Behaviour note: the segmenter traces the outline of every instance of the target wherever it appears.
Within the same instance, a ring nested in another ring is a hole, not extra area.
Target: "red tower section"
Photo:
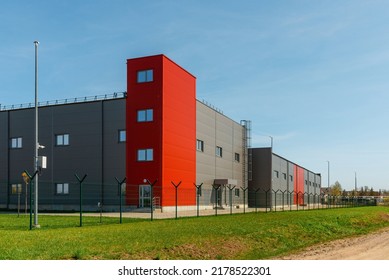
[[[195,77],[163,55],[154,56],[131,59],[127,59],[127,87],[126,120],[127,141],[126,148],[127,205],[146,206],[142,204],[144,178],[151,182],[157,181],[153,196],[159,198],[162,207],[175,205],[175,189],[171,182],[177,184],[181,181],[179,188],[178,205],[195,205],[195,189],[193,185],[196,178],[196,116]]]
[[[297,165],[295,165],[294,168],[294,179],[295,177],[294,184],[294,190],[295,194],[294,199],[294,204],[296,204],[300,205],[304,204],[304,169]],[[298,200],[297,198],[298,196]]]

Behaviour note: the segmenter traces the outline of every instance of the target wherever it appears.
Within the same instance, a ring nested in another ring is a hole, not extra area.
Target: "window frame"
[[[11,138],[10,139],[10,148],[13,149],[19,149],[23,148],[23,137],[13,137]]]
[[[200,152],[204,152],[204,141],[199,139],[196,139],[196,150]]]
[[[13,195],[17,195],[22,194],[23,190],[23,185],[20,183],[13,183],[15,184],[11,184],[11,194]]]
[[[64,133],[60,134],[55,134],[55,146],[58,147],[69,146],[70,144],[70,134],[68,133]],[[62,139],[60,144],[59,140]]]
[[[58,195],[69,195],[70,193],[70,184],[65,182],[61,183],[55,183],[55,194]],[[60,186],[60,190],[59,188]]]
[[[223,156],[223,148],[219,146],[216,146],[216,156],[222,158]]]
[[[235,188],[234,191],[234,196],[236,197],[240,197],[240,189],[239,188]]]
[[[137,83],[144,83],[153,82],[154,80],[154,76],[153,69],[144,69],[146,70],[141,70],[137,71],[137,78],[136,76]]]
[[[239,164],[240,160],[240,154],[239,153],[235,153],[234,159],[236,163],[237,161]]]
[[[154,121],[154,114],[153,109],[150,108],[148,109],[137,110],[137,122],[150,122]]]
[[[152,148],[148,148],[146,149],[138,149],[137,152],[137,161],[140,162],[147,162],[155,160],[154,159],[154,155],[153,150]],[[140,154],[140,153],[144,153],[145,154]]]
[[[118,132],[118,143],[125,143],[126,141],[126,137],[127,139],[126,134],[126,130],[124,129],[119,129]],[[124,132],[124,139],[122,138],[123,134]]]

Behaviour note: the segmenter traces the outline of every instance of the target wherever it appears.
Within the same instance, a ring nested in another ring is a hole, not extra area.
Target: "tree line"
[[[389,196],[389,191],[387,190],[376,190],[372,187],[365,186],[361,187],[358,189],[354,189],[350,191],[343,190],[341,184],[337,181],[336,180],[335,184],[331,185],[330,188],[325,189],[324,192],[325,193],[329,195],[338,196],[342,196],[340,195],[347,196]]]

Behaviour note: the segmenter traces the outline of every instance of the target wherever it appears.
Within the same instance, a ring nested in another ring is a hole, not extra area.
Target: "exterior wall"
[[[245,144],[245,127],[199,101],[195,97],[196,78],[163,55],[131,59],[127,60],[127,98],[113,99],[39,107],[39,143],[47,147],[38,153],[48,157],[48,167],[41,173],[39,181],[40,208],[50,210],[77,210],[79,201],[79,186],[73,174],[88,175],[84,185],[84,204],[95,210],[98,202],[108,205],[119,205],[119,192],[115,178],[127,180],[126,205],[140,207],[140,185],[147,185],[144,180],[156,181],[154,196],[161,199],[161,206],[167,210],[175,205],[175,189],[171,182],[180,183],[178,205],[189,208],[197,205],[196,185],[203,184],[198,203],[204,208],[221,207],[232,205],[239,206],[248,201],[250,207],[269,207],[281,205],[312,203],[309,193],[320,194],[321,177],[273,153],[271,148],[250,148],[252,156],[252,180],[247,182],[248,153]],[[24,170],[33,171],[34,137],[34,108],[0,111],[0,208],[16,208],[17,195],[11,193],[11,183],[24,184],[21,175]],[[153,69],[153,82],[137,83],[137,71]],[[137,122],[137,110],[153,109],[153,120],[149,122]],[[153,161],[137,161],[137,150],[153,148]],[[56,146],[55,140],[57,134],[70,134],[69,146]],[[10,139],[14,137],[23,137],[23,148],[10,150]],[[55,183],[69,183],[69,194],[61,195],[56,193]],[[127,143],[118,143],[118,132],[126,129]],[[204,151],[196,151],[196,138],[204,142]],[[222,157],[216,155],[216,146],[222,147]],[[215,180],[223,180],[230,183],[215,186]],[[303,194],[298,196],[294,195],[282,196],[291,192]],[[248,184],[248,193],[242,191]],[[239,161],[234,157],[239,154]]]
[[[272,152],[271,148],[251,148],[252,160],[252,179],[249,183],[249,207],[270,207],[272,199],[272,178],[273,174],[272,163]],[[256,190],[260,189],[260,191]]]
[[[39,180],[39,207],[43,209],[62,210],[73,210],[77,207],[79,199],[79,187],[74,176],[75,172],[80,176],[87,174],[85,182],[85,197],[94,197],[89,201],[84,201],[86,205],[97,205],[97,202],[109,203],[109,199],[117,200],[119,192],[116,187],[103,187],[108,184],[116,184],[115,177],[125,177],[125,143],[118,143],[118,130],[125,127],[125,116],[124,112],[125,104],[124,98],[111,100],[42,107],[39,108],[39,143],[46,147],[39,150],[39,156],[47,156],[47,169],[42,170]],[[34,109],[24,109],[22,110],[4,111],[0,113],[1,118],[2,130],[9,131],[9,135],[5,134],[1,136],[0,147],[2,154],[9,154],[9,164],[5,162],[6,157],[1,156],[0,166],[2,170],[6,170],[5,166],[10,166],[7,172],[2,171],[0,181],[2,185],[0,192],[5,195],[8,191],[7,199],[11,205],[15,205],[18,196],[10,193],[10,184],[15,183],[20,183],[24,185],[21,174],[25,169],[31,173],[34,169],[33,157],[34,153]],[[56,194],[55,183],[69,183],[69,194],[64,195]],[[57,146],[55,140],[57,134],[69,134],[69,145],[63,146]],[[22,137],[22,149],[9,149],[9,139],[14,137]],[[1,206],[5,200],[2,194]]]
[[[196,120],[195,77],[167,58],[162,55],[132,59],[127,60],[127,103],[126,110],[127,132],[132,141],[127,141],[127,180],[129,184],[127,190],[127,203],[134,206],[139,206],[139,190],[138,186],[144,184],[144,178],[152,182],[158,179],[153,197],[160,197],[162,207],[167,207],[175,205],[175,189],[171,183],[172,181],[178,184],[181,180],[180,191],[181,196],[178,200],[179,205],[195,205],[195,191],[193,184],[196,178],[195,151]],[[137,110],[153,109],[153,122],[137,122]],[[153,161],[140,162],[136,159],[138,149],[153,149]],[[137,83],[137,73],[141,70],[153,70],[153,82]]]
[[[305,199],[304,180],[304,176],[305,170],[299,166],[295,166],[295,171],[294,178],[295,176],[294,193],[294,204],[296,204],[300,205],[305,204]]]
[[[249,206],[254,207],[255,203],[254,198],[256,198],[256,207],[277,207],[295,205],[299,205],[317,203],[320,192],[321,178],[320,174],[316,174],[292,162],[273,153],[270,148],[253,148],[252,151],[253,180],[249,182],[250,195]],[[254,192],[260,187],[260,191]]]
[[[9,189],[7,183],[9,171],[9,128],[8,124],[9,120],[9,111],[0,111],[0,208],[8,208],[9,199],[9,195],[8,193]]]
[[[200,204],[206,206],[215,204],[216,195],[213,186],[215,179],[229,179],[238,180],[235,188],[240,190],[238,192],[231,188],[235,186],[221,186],[218,194],[219,202],[219,206],[225,206],[230,205],[232,197],[232,203],[234,206],[243,204],[244,195],[241,187],[244,187],[243,178],[243,161],[245,154],[243,143],[243,139],[244,127],[199,101],[197,101],[196,118],[197,127],[196,134],[196,138],[204,142],[204,151],[196,151],[196,184],[202,184],[202,195],[200,198]],[[222,147],[222,157],[216,156],[216,146]],[[235,160],[235,153],[239,154],[239,161]]]

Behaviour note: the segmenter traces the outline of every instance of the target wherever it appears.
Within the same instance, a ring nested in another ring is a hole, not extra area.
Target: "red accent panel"
[[[295,194],[294,199],[294,204],[298,204],[300,205],[304,203],[304,169],[296,165],[294,167],[294,190]],[[298,196],[298,201],[297,199]]]
[[[196,178],[196,110],[195,87],[195,77],[163,55],[131,59],[127,60],[127,87],[126,120],[127,139],[126,152],[127,204],[138,205],[139,190],[137,186],[142,185],[145,178],[152,182],[158,178],[154,195],[160,197],[162,206],[175,206],[175,189],[171,183],[182,181],[179,190],[179,196],[178,201],[179,205],[195,205],[195,189],[193,185]],[[151,148],[155,151],[153,161],[147,162],[137,162],[137,150]],[[142,70],[148,70],[153,69],[153,82],[137,83],[137,71]],[[137,123],[137,110],[153,109],[153,121]]]
[[[163,87],[163,128],[162,141],[163,145],[162,154],[162,167],[163,189],[162,187],[163,203],[166,207],[175,205],[175,189],[171,183],[172,180],[175,184],[182,180],[178,190],[179,197],[178,200],[178,205],[195,205],[196,200],[195,189],[193,185],[196,181],[196,110],[195,87],[195,78],[187,72],[168,59],[164,57],[163,74],[164,72]]]

